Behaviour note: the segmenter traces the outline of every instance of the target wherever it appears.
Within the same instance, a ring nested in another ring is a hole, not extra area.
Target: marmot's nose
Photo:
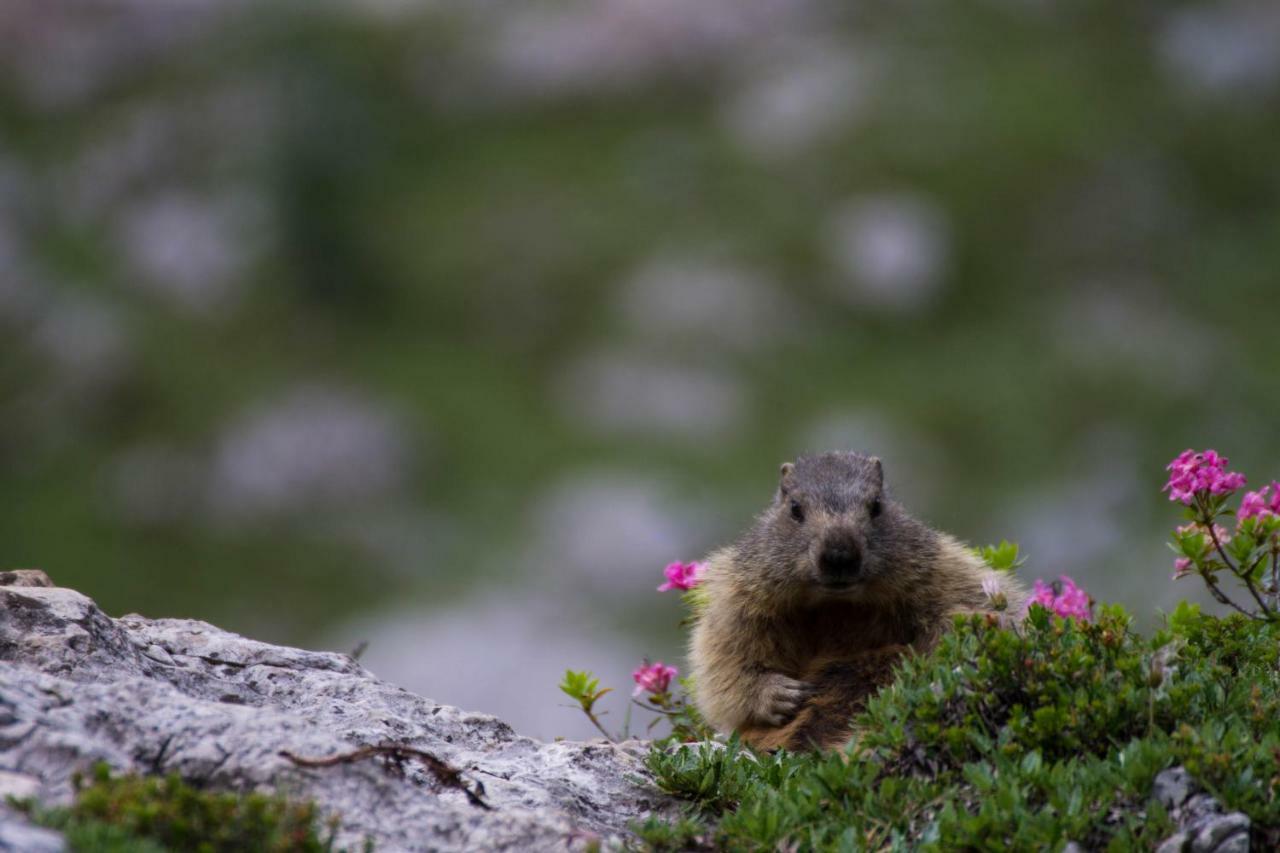
[[[862,558],[860,547],[852,543],[833,543],[825,547],[821,553],[819,561],[819,567],[824,578],[835,580],[852,580],[859,574]]]

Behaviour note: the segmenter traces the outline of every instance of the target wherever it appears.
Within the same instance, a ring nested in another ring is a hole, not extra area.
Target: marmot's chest
[[[886,608],[851,602],[824,602],[787,615],[776,628],[796,663],[802,665],[816,658],[840,658],[850,654],[896,645],[909,645],[916,640],[919,630],[917,622],[904,614],[889,612]]]

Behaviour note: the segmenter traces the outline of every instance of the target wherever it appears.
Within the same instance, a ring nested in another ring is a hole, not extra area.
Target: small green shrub
[[[1102,607],[1095,622],[1057,617],[1035,606],[1018,632],[1000,628],[987,617],[963,618],[932,654],[903,661],[893,684],[883,690],[856,720],[857,744],[845,752],[821,755],[759,755],[709,744],[652,750],[648,762],[664,789],[689,801],[689,814],[675,826],[651,822],[636,827],[642,843],[654,849],[717,847],[831,850],[900,849],[949,850],[1055,849],[1073,840],[1091,849],[1148,849],[1173,832],[1169,817],[1150,796],[1154,777],[1165,767],[1182,764],[1229,809],[1245,811],[1254,822],[1254,841],[1263,846],[1280,841],[1280,626],[1239,616],[1220,620],[1183,608],[1169,629],[1145,639],[1132,632],[1128,616],[1119,607]]]
[[[1054,849],[1076,840],[1091,849],[1150,848],[1174,828],[1161,806],[1149,798],[1154,778],[1163,768],[1180,763],[1228,808],[1251,816],[1253,841],[1262,849],[1280,849],[1280,481],[1243,495],[1237,510],[1229,502],[1247,480],[1214,451],[1186,450],[1169,464],[1168,499],[1184,504],[1187,524],[1174,531],[1175,577],[1200,576],[1216,600],[1237,612],[1227,619],[1207,617],[1194,605],[1182,602],[1168,619],[1168,628],[1147,639],[1137,636],[1121,607],[1103,607],[1094,615],[1092,599],[1067,577],[1051,585],[1037,580],[1029,611],[1013,631],[994,615],[963,618],[930,655],[904,659],[894,678],[851,723],[857,742],[842,754],[743,756],[734,740],[726,748],[655,745],[648,761],[663,788],[690,801],[689,814],[673,827],[650,822],[636,828],[643,842],[654,848],[710,846],[790,849]],[[1010,570],[1021,563],[1017,546],[1004,541],[976,552],[993,568]],[[676,563],[672,585],[691,590],[697,574]]]
[[[869,702],[861,745],[900,769],[952,770],[993,753],[1016,757],[1037,750],[1049,761],[1116,748],[1159,729],[1170,730],[1189,716],[1205,712],[1197,703],[1218,702],[1220,674],[1207,665],[1184,670],[1176,681],[1168,677],[1176,647],[1172,636],[1164,631],[1148,642],[1130,632],[1128,616],[1118,607],[1102,608],[1096,622],[1057,618],[1041,607],[1033,607],[1018,632],[998,628],[993,619],[973,616],[944,639],[935,655],[905,660],[896,683]],[[1204,680],[1216,673],[1219,677],[1210,685]]]
[[[252,850],[267,853],[316,853],[333,850],[333,823],[322,837],[316,807],[311,803],[296,803],[275,795],[200,791],[173,775],[163,778],[133,775],[113,776],[105,763],[94,767],[91,780],[74,779],[77,791],[74,803],[69,808],[41,809],[29,803],[23,806],[37,823],[63,832],[72,850],[100,853],[157,853],[161,851],[198,851],[202,853],[228,853]]]

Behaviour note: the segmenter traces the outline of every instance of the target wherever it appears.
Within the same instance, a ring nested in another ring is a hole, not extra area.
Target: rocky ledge
[[[72,774],[102,760],[119,771],[173,774],[216,789],[272,791],[311,801],[340,821],[338,845],[358,849],[370,838],[377,850],[573,849],[627,837],[629,823],[655,812],[675,814],[676,804],[651,785],[642,743],[570,742],[543,743],[520,735],[494,717],[439,704],[377,679],[346,655],[307,651],[255,642],[199,621],[106,616],[90,599],[74,590],[54,587],[41,572],[0,572],[0,850],[59,850],[60,836],[31,826],[2,805],[7,794],[56,805],[70,802]],[[397,762],[398,774],[380,757],[316,767],[301,766],[282,752],[305,759],[322,759],[389,744],[420,754]],[[452,785],[439,770],[446,765],[461,772]],[[444,762],[432,772],[429,758]]]

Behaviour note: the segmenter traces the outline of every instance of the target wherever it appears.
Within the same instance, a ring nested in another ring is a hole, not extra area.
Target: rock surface
[[[1202,792],[1185,768],[1172,766],[1158,774],[1153,784],[1153,797],[1163,805],[1179,828],[1178,832],[1163,841],[1157,848],[1157,853],[1245,853],[1250,849],[1250,818],[1241,812],[1224,813],[1221,804],[1209,794]]]
[[[0,795],[32,796],[49,805],[71,800],[71,774],[101,760],[122,771],[177,773],[191,781],[223,789],[276,791],[316,802],[325,813],[340,816],[339,845],[359,849],[367,837],[380,850],[568,849],[626,836],[628,823],[652,813],[674,813],[676,804],[652,786],[643,761],[643,743],[570,742],[544,743],[520,736],[498,719],[433,702],[376,679],[346,655],[305,651],[252,641],[198,621],[106,616],[87,596],[50,585],[40,572],[12,572],[0,577]],[[399,776],[378,759],[321,768],[298,767],[280,752],[319,759],[386,742],[426,751],[462,771],[465,782],[482,785],[488,810],[471,803],[463,791],[440,786],[424,766],[410,761]],[[0,806],[0,849],[59,849],[58,837],[26,825],[16,814]]]

